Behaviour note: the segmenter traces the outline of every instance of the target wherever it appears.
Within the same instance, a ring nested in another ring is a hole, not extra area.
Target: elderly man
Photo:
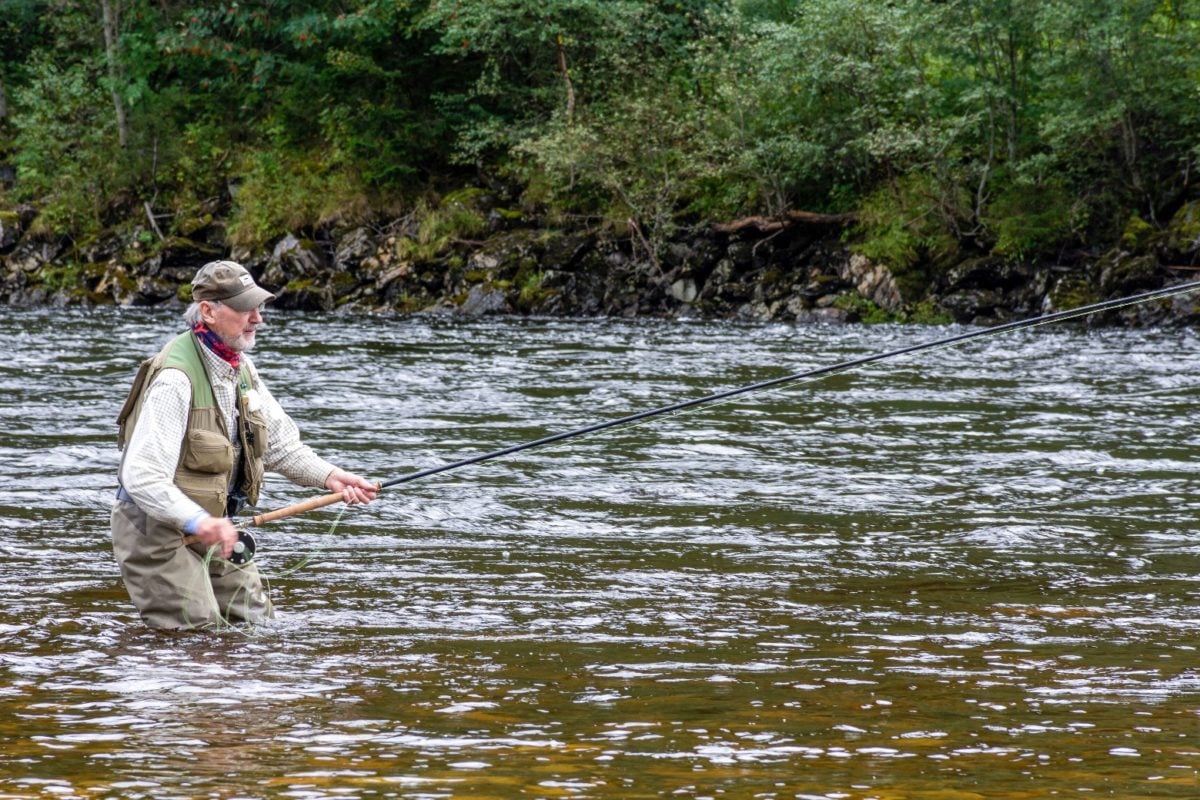
[[[341,492],[346,503],[370,502],[377,488],[365,479],[327,463],[301,442],[298,429],[266,388],[246,353],[254,344],[263,304],[275,296],[258,286],[243,266],[231,261],[215,261],[200,268],[192,284],[193,302],[184,315],[191,328],[170,341],[158,355],[142,364],[119,418],[119,444],[123,451],[112,521],[114,551],[129,593],[146,624],[160,629],[193,629],[237,622],[257,622],[272,616],[272,607],[254,563],[236,564],[228,560],[237,542],[237,531],[229,518],[245,503],[256,504],[266,470],[281,473],[296,483]]]

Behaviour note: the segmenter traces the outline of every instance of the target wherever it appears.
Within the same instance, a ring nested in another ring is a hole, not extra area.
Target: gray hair
[[[193,327],[197,324],[203,321],[199,302],[192,302],[185,311],[183,316],[188,325]],[[214,307],[221,305],[221,301],[215,300],[208,300],[207,302]]]

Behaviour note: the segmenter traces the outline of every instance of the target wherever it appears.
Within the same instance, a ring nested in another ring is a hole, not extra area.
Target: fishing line
[[[637,425],[658,416],[674,416],[698,406],[723,403],[743,395],[777,389],[787,385],[849,370],[869,364],[919,352],[947,347],[978,338],[994,336],[1020,329],[1033,328],[1137,305],[1156,299],[1163,299],[1185,294],[1200,289],[1200,280],[1126,297],[1100,302],[1046,315],[964,332],[937,340],[907,346],[734,388],[601,422],[399,476],[379,483],[378,488],[383,489],[540,447],[618,427]],[[253,523],[257,525],[334,504],[343,498],[339,492],[253,517]]]
[[[320,547],[314,552],[308,552],[298,561],[294,564],[285,568],[274,577],[280,578],[286,577],[306,567],[315,561],[317,556],[320,552]],[[337,513],[325,535],[330,536],[334,535],[341,520],[351,506],[343,506]]]

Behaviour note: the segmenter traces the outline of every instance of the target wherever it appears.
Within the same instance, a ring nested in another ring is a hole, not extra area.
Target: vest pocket
[[[191,471],[205,473],[230,473],[234,466],[232,445],[227,438],[214,432],[200,429],[194,429],[189,431],[185,441],[181,467]]]
[[[260,459],[266,454],[268,442],[268,429],[265,416],[259,411],[243,411],[243,423],[245,427],[245,439],[244,446],[255,456]]]

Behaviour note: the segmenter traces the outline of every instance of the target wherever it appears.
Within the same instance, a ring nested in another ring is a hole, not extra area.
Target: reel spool
[[[249,563],[253,558],[256,551],[256,542],[252,534],[248,531],[242,530],[238,530],[238,539],[233,546],[233,550],[228,559],[232,564],[239,565]]]

